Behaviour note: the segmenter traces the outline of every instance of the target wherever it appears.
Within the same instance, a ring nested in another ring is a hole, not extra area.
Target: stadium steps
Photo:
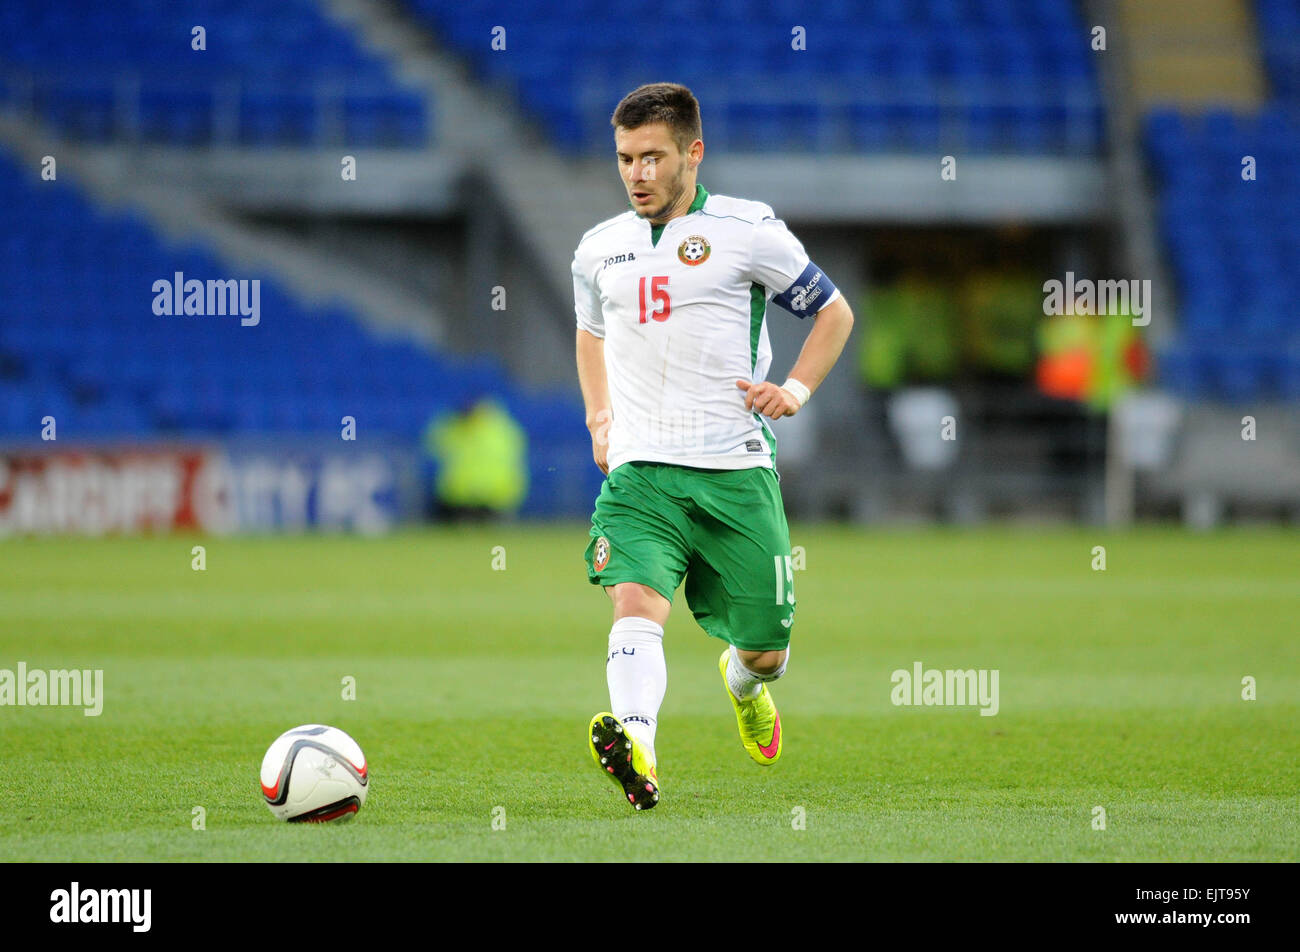
[[[1145,331],[1150,339],[1161,340],[1169,333],[1174,303],[1168,270],[1160,240],[1155,189],[1146,174],[1142,138],[1142,121],[1144,110],[1133,74],[1133,39],[1123,30],[1114,30],[1107,37],[1109,55],[1098,57],[1099,80],[1106,103],[1107,136],[1110,146],[1106,159],[1112,197],[1111,207],[1121,234],[1120,259],[1130,277],[1150,279],[1153,287],[1152,322]],[[1113,22],[1116,0],[1093,0],[1084,7],[1089,20],[1095,23]]]
[[[1114,30],[1107,36],[1109,54],[1098,58],[1099,80],[1105,102],[1108,139],[1107,170],[1113,195],[1111,205],[1121,240],[1119,261],[1127,273],[1123,277],[1151,280],[1152,298],[1148,303],[1150,322],[1143,332],[1149,344],[1161,345],[1173,335],[1175,304],[1173,283],[1160,239],[1157,190],[1146,173],[1142,144],[1142,105],[1134,75],[1134,39],[1124,30]],[[1136,514],[1135,475],[1115,428],[1110,429],[1106,450],[1105,481],[1107,489],[1100,504],[1105,523],[1112,526],[1131,524]],[[1085,6],[1088,17],[1094,23],[1114,22],[1114,0],[1095,0]]]
[[[63,142],[55,146],[48,130],[31,120],[0,114],[0,141],[37,168],[44,154],[56,155],[59,175],[77,179],[99,200],[112,207],[137,206],[165,236],[181,242],[199,239],[212,245],[225,259],[251,269],[268,268],[276,272],[294,293],[309,303],[343,302],[366,320],[374,331],[383,335],[412,337],[426,345],[438,345],[436,327],[429,319],[429,304],[378,278],[342,255],[325,256],[311,246],[294,239],[276,236],[254,227],[216,205],[197,196],[183,181],[167,182],[139,172],[134,151]]]
[[[1259,48],[1255,38],[1254,19],[1246,0],[1119,0],[1121,22],[1130,47],[1129,66],[1138,99],[1147,106],[1157,103],[1176,103],[1186,106],[1225,104],[1241,108],[1258,108],[1266,95],[1266,84]]]
[[[414,20],[404,5],[386,0],[318,0],[326,13],[358,31],[364,44],[396,62],[400,78],[437,96],[439,136],[465,156],[467,164],[480,173],[510,219],[511,230],[530,251],[555,298],[567,304],[556,316],[557,329],[572,331],[570,266],[574,249],[584,232],[598,222],[626,209],[627,202],[614,173],[613,163],[579,163],[560,155],[541,131],[532,127],[509,93],[475,83],[458,57],[438,44],[423,24]]]

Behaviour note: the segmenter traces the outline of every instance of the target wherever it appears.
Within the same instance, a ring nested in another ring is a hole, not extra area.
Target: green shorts
[[[607,477],[597,498],[586,555],[590,583],[607,586],[629,581],[652,587],[671,602],[684,577],[687,604],[705,633],[746,650],[783,650],[789,645],[795,602],[789,533],[774,469],[709,470],[657,463],[633,462],[620,465]]]

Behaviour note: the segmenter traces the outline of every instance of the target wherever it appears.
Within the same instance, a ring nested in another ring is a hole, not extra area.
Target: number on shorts
[[[792,559],[791,555],[781,556],[774,556],[776,584],[775,590],[776,594],[775,605],[795,605],[794,585]]]

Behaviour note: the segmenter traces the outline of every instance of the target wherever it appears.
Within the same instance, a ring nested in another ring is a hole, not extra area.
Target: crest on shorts
[[[689,266],[696,266],[706,262],[711,252],[711,246],[705,237],[698,235],[693,235],[686,238],[679,246],[677,253],[680,261]]]
[[[602,536],[596,540],[593,563],[594,567],[597,572],[601,571],[607,566],[610,555],[610,546],[608,540]]]

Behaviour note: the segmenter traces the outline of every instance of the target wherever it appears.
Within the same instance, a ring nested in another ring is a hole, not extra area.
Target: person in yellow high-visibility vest
[[[1119,396],[1146,377],[1149,355],[1139,331],[1132,324],[1130,314],[1117,312],[1099,316],[1085,311],[1076,303],[1074,315],[1059,315],[1046,318],[1039,327],[1040,355],[1036,371],[1039,390],[1050,396],[1087,403],[1094,411],[1107,412]]]
[[[440,513],[448,517],[483,516],[514,513],[523,502],[528,491],[527,438],[525,432],[501,405],[490,398],[484,398],[465,411],[439,416],[425,431],[425,446],[438,464],[436,487]]]

